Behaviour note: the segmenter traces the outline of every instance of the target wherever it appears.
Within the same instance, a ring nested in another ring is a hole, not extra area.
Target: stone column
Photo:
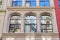
[[[37,32],[40,33],[40,18],[39,20],[40,15],[38,13],[37,18]]]
[[[8,0],[4,2],[6,2],[6,7],[12,6],[12,0]]]
[[[25,7],[25,1],[27,0],[22,0],[22,6]]]
[[[54,0],[49,0],[50,4],[50,6],[54,7]]]
[[[22,14],[21,21],[21,32],[24,33],[24,14]]]
[[[39,0],[36,0],[36,6],[39,6]]]
[[[8,13],[10,12],[8,12],[6,13],[4,19],[5,17],[4,22],[3,33],[8,33],[9,27],[9,22],[10,18]]]

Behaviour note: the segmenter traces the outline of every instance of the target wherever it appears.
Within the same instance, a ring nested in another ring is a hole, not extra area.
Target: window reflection
[[[47,14],[43,14],[45,15],[41,15],[40,20],[41,28],[41,32],[46,32],[44,33],[48,32],[52,32],[52,23],[51,16]]]
[[[20,32],[20,28],[19,27],[21,23],[21,21],[20,16],[16,15],[13,15],[12,17],[11,15],[10,22],[9,32],[13,32],[11,33],[16,32],[14,33]]]
[[[28,32],[26,33],[31,32],[36,32],[37,31],[36,26],[36,17],[34,16],[26,16],[25,19],[25,32]],[[28,29],[29,29],[29,30],[28,31]]]

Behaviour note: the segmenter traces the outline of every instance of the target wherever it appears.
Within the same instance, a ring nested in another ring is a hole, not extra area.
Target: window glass
[[[41,31],[42,32],[47,33],[48,32],[52,32],[53,31],[52,28],[52,23],[51,16],[48,15],[48,14],[45,14],[41,15],[40,19]]]
[[[40,6],[49,6],[49,0],[40,0],[39,3]]]
[[[36,26],[36,17],[34,16],[26,16],[25,19],[25,31],[26,33],[30,32],[34,32],[33,33],[37,31]],[[28,29],[29,29],[29,30],[28,31]]]
[[[16,33],[20,32],[20,30],[21,20],[20,16],[14,15],[12,16],[11,16],[10,20],[9,31],[9,32],[14,33],[15,32]]]
[[[28,6],[32,7],[36,6],[36,0],[26,0],[26,6]]]
[[[44,2],[40,2],[40,4],[39,2],[40,6],[44,6]]]
[[[12,2],[12,6],[22,6],[22,0],[13,0]]]

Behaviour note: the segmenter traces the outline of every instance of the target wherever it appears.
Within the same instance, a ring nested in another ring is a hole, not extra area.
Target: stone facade
[[[2,6],[0,10],[0,38],[3,40],[26,40],[26,37],[30,38],[30,40],[44,40],[45,38],[51,38],[51,40],[59,40],[58,30],[57,25],[56,17],[55,13],[54,0],[49,0],[50,2],[50,6],[48,7],[41,7],[37,4],[39,4],[39,0],[36,0],[37,6],[35,7],[25,7],[25,0],[21,0],[23,1],[22,7],[12,7],[11,4],[12,0],[2,0]],[[43,13],[50,13],[52,18],[53,32],[54,33],[43,33],[39,32],[42,31],[40,29],[40,25],[39,20],[40,14],[42,14]],[[35,14],[37,19],[36,18],[37,24],[37,33],[24,33],[24,20],[25,14],[28,14],[26,13],[31,13]],[[21,32],[17,33],[8,33],[9,27],[10,18],[10,14],[14,14],[12,13],[19,13],[21,16],[21,21],[22,19],[21,24]],[[45,39],[47,40],[49,39]],[[28,38],[28,40],[29,40],[29,39]]]

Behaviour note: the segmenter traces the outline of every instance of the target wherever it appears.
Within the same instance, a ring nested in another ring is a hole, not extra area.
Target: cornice
[[[42,11],[47,10],[47,11],[51,10],[51,12],[53,8],[54,10],[54,7],[8,7],[7,9],[11,11],[17,10],[22,11]]]

